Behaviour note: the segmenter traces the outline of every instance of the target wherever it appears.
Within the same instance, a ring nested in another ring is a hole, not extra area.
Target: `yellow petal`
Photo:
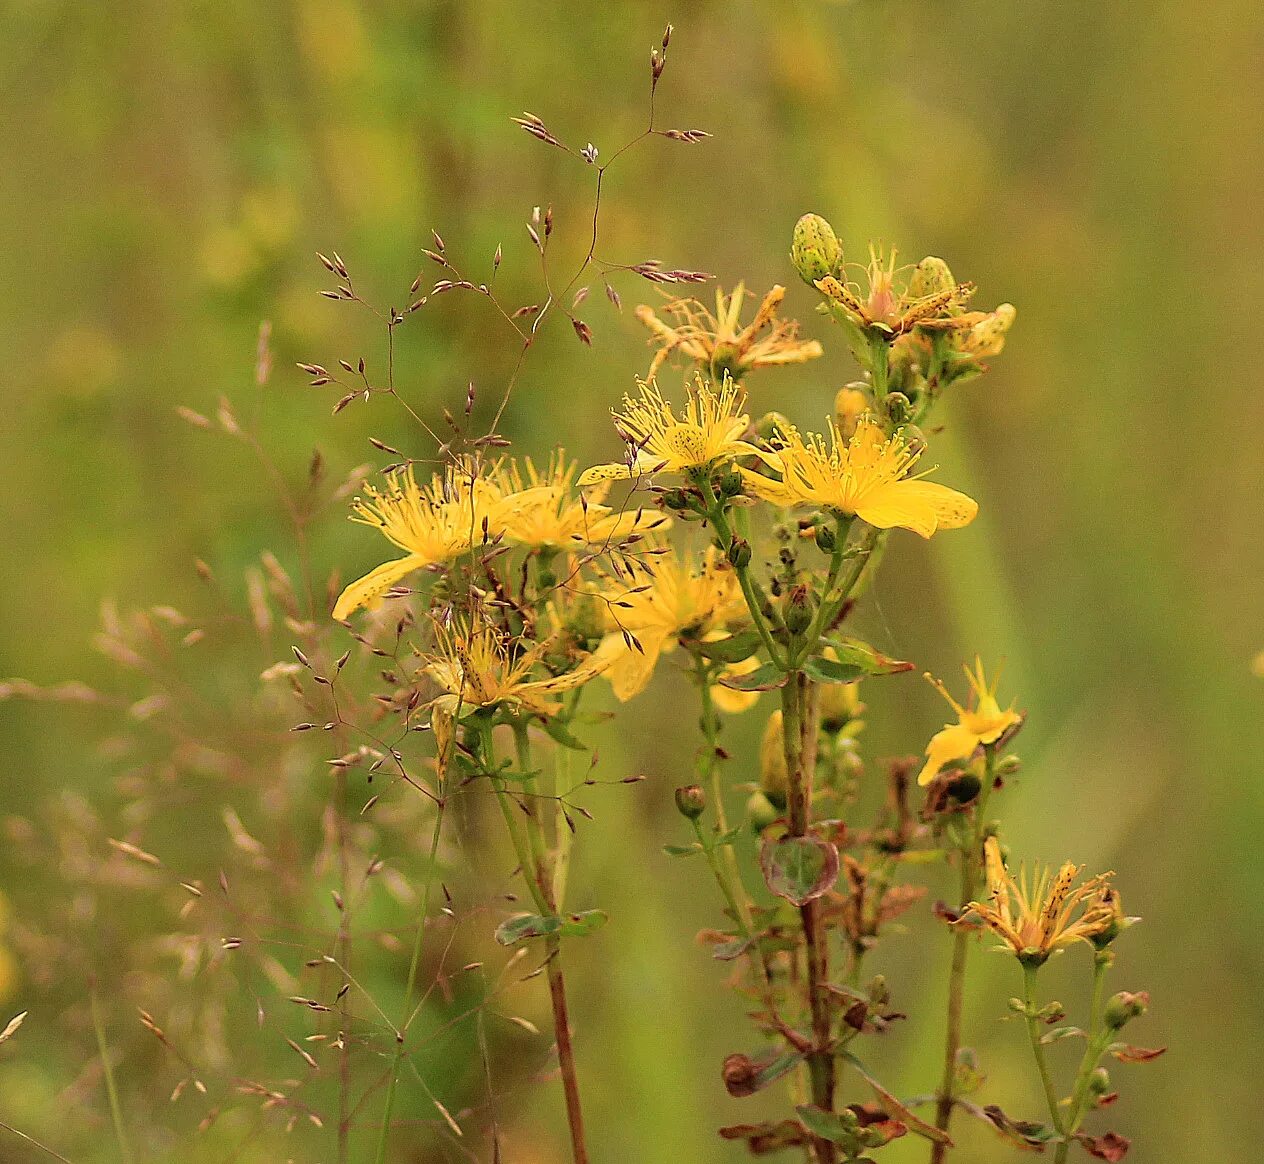
[[[856,515],[871,525],[881,529],[906,528],[927,539],[939,529],[959,528],[968,524],[977,515],[978,503],[964,494],[937,483],[920,480],[893,481],[869,492],[856,505]]]
[[[333,619],[340,621],[345,620],[350,614],[362,607],[374,608],[379,605],[383,595],[401,579],[411,572],[430,564],[423,556],[413,554],[401,559],[385,563],[345,588],[334,606]]]
[[[632,474],[627,463],[617,463],[594,466],[587,469],[580,475],[576,483],[579,488],[615,480],[625,480],[631,478]]]
[[[927,760],[919,775],[918,784],[924,786],[931,782],[945,764],[951,761],[968,757],[973,753],[979,742],[978,736],[961,724],[954,724],[945,727],[933,736],[926,749]]]
[[[641,650],[628,646],[619,631],[609,635],[594,656],[595,661],[611,660],[604,670],[617,699],[626,702],[642,691],[647,686],[668,635],[667,630],[662,628],[648,628],[635,634]]]
[[[743,482],[745,491],[773,504],[784,507],[788,507],[796,504],[797,498],[782,482],[778,482],[740,466],[738,470]]]
[[[759,693],[735,690],[722,684],[714,684],[711,689],[712,700],[718,709],[729,714],[738,714],[747,710],[758,701]]]

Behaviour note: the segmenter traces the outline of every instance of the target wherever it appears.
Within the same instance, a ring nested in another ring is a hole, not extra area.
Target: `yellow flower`
[[[447,722],[479,709],[500,707],[548,718],[561,708],[559,696],[593,679],[605,666],[593,656],[584,656],[566,673],[537,676],[542,658],[549,653],[552,644],[548,641],[527,645],[512,641],[486,620],[476,620],[475,625],[458,623],[451,628],[435,623],[435,651],[425,657],[424,670],[442,691],[431,703],[432,714]]]
[[[750,417],[743,412],[745,395],[730,377],[725,377],[718,392],[699,375],[679,418],[652,382],[640,382],[640,399],[625,396],[622,411],[615,413],[616,425],[629,446],[628,461],[591,467],[579,477],[579,486],[589,486],[611,480],[632,478],[659,472],[683,473],[695,469],[708,469],[747,454],[761,455],[759,450],[742,438],[750,426]]]
[[[740,282],[729,297],[717,290],[715,315],[693,298],[670,299],[661,310],[673,320],[667,324],[646,304],[636,308],[636,315],[661,346],[649,369],[648,378],[652,380],[664,361],[676,349],[697,362],[716,380],[728,375],[738,381],[755,368],[800,363],[820,357],[824,352],[818,341],[799,339],[797,322],[778,319],[777,310],[785,294],[785,288],[777,284],[766,294],[749,325],[739,327],[739,317],[745,293],[744,285]]]
[[[985,859],[989,901],[970,903],[969,909],[1006,943],[999,949],[1011,951],[1027,964],[1042,964],[1057,950],[1078,941],[1089,941],[1119,927],[1117,896],[1109,884],[1110,872],[1075,885],[1080,869],[1072,863],[1063,864],[1055,875],[1051,869],[1039,869],[1030,879],[1022,868],[1016,881],[1004,864],[995,836],[985,841]]]
[[[947,725],[933,736],[926,750],[927,760],[919,776],[919,784],[924,786],[932,781],[946,763],[970,757],[978,746],[996,742],[1007,730],[1021,722],[1021,717],[1012,707],[1002,711],[994,697],[999,675],[988,686],[980,659],[976,657],[975,670],[964,669],[973,694],[972,706],[965,708],[955,701],[941,682],[929,675],[925,676],[957,712],[959,723]]]
[[[811,434],[805,439],[791,425],[786,427],[765,460],[782,473],[780,482],[743,468],[741,475],[752,493],[780,506],[807,504],[855,515],[876,528],[907,528],[927,538],[939,530],[966,526],[977,514],[977,503],[961,492],[909,475],[921,452],[909,446],[899,432],[889,437],[870,417],[861,418],[850,441],[844,441],[833,421],[829,421],[830,449],[821,435]]]
[[[353,520],[378,528],[389,541],[406,552],[406,556],[383,564],[345,588],[334,606],[333,619],[343,620],[361,607],[376,608],[390,588],[412,571],[449,562],[486,537],[485,523],[499,516],[504,494],[471,461],[455,462],[424,487],[418,486],[410,467],[395,476],[385,491],[366,484],[363,497],[355,501]]]
[[[632,534],[669,526],[671,520],[657,511],[640,509],[628,512],[617,512],[601,504],[609,483],[592,490],[582,500],[571,491],[577,468],[559,449],[542,472],[527,458],[522,469],[511,461],[498,468],[495,479],[507,502],[489,527],[493,536],[502,534],[506,541],[528,547],[563,550],[595,545],[600,546],[618,542]]]
[[[830,274],[814,282],[815,287],[840,308],[847,319],[860,329],[875,331],[889,339],[904,334],[919,326],[933,325],[936,321],[952,318],[975,290],[972,284],[954,282],[942,261],[930,258],[912,269],[913,277],[902,286],[897,283],[896,250],[885,255],[880,246],[871,246],[870,261],[864,269],[864,285],[850,281],[844,282]]]
[[[652,573],[647,570],[645,580],[619,595],[610,609],[615,627],[600,645],[594,656],[608,666],[605,672],[619,701],[627,701],[644,689],[661,654],[672,652],[683,638],[714,639],[746,621],[748,613],[735,572],[713,547],[707,549],[701,570],[696,572],[674,555],[653,557]],[[726,711],[742,711],[757,699],[756,693],[740,692],[716,683],[711,690],[717,706]],[[754,670],[750,660],[726,668],[724,678]]]

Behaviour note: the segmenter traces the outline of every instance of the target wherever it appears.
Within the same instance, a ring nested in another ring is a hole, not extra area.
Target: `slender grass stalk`
[[[113,1068],[106,1039],[104,1022],[101,1014],[98,995],[94,985],[90,990],[90,1001],[91,1015],[101,1061],[115,1138],[122,1164],[134,1164],[134,1157],[127,1137]]]
[[[375,1164],[385,1164],[391,1122],[395,1105],[400,1067],[405,1053],[407,1029],[411,1021],[413,1000],[424,937],[426,930],[444,813],[445,801],[441,799],[438,803],[428,851],[427,869],[423,885],[422,900],[410,961],[400,1024],[396,1032],[396,1048],[392,1063],[375,1156]]]

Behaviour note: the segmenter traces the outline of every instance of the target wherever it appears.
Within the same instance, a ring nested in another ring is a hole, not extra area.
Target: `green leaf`
[[[663,852],[668,855],[674,857],[686,857],[705,852],[703,847],[697,840],[683,845],[669,844],[663,846]]]
[[[861,640],[848,636],[835,636],[825,641],[833,650],[839,665],[849,666],[859,668],[861,674],[870,675],[886,675],[906,672],[915,669],[915,664],[907,661],[896,660],[882,654],[869,644]]]
[[[995,1105],[981,1107],[962,1098],[957,1098],[956,1105],[968,1114],[992,1127],[1000,1136],[1013,1146],[1021,1150],[1042,1153],[1047,1144],[1056,1138],[1056,1131],[1035,1121],[1013,1120]]]
[[[520,914],[506,920],[495,931],[495,940],[506,947],[531,938],[553,936],[585,936],[597,930],[607,922],[608,916],[603,910],[590,910],[559,916],[547,916],[531,914]]]
[[[588,746],[572,734],[565,723],[555,717],[551,717],[541,721],[544,730],[554,741],[567,748],[573,750],[586,752],[590,750]]]
[[[853,682],[871,673],[854,664],[838,662],[824,657],[811,657],[803,662],[802,669],[810,677],[820,682],[831,684]]]
[[[787,678],[773,663],[764,663],[754,671],[743,675],[728,675],[719,679],[720,684],[731,689],[750,692],[754,691],[759,692],[777,689],[785,685]]]
[[[1047,1045],[1065,1039],[1075,1037],[1087,1037],[1085,1032],[1080,1028],[1068,1025],[1055,1028],[1041,1036],[1040,1042]]]
[[[692,642],[688,644],[690,648],[707,659],[717,662],[730,663],[740,662],[748,658],[758,650],[761,640],[759,633],[752,629],[724,638],[715,640]]]
[[[773,893],[797,906],[825,894],[836,882],[839,872],[839,856],[835,845],[815,837],[785,836],[775,840],[765,840],[760,859],[766,882]]]

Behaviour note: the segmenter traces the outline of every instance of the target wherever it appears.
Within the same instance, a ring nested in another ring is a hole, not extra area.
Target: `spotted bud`
[[[705,809],[706,803],[705,793],[699,785],[690,785],[677,788],[674,793],[676,806],[681,815],[691,820],[695,820],[701,816]]]
[[[1103,1013],[1104,1024],[1110,1029],[1117,1031],[1133,1019],[1146,1013],[1149,1003],[1149,996],[1147,992],[1133,992],[1121,991],[1114,995],[1108,1002]]]
[[[814,286],[817,281],[837,274],[842,265],[843,257],[842,248],[833,229],[827,221],[819,215],[807,214],[799,219],[794,229],[791,252],[792,264],[805,282]]]
[[[744,569],[749,565],[752,559],[752,549],[748,540],[738,537],[734,537],[728,548],[727,555],[730,564],[739,569]]]
[[[908,285],[909,298],[918,299],[954,291],[957,285],[948,265],[943,259],[933,256],[928,256],[919,262],[913,272]]]

